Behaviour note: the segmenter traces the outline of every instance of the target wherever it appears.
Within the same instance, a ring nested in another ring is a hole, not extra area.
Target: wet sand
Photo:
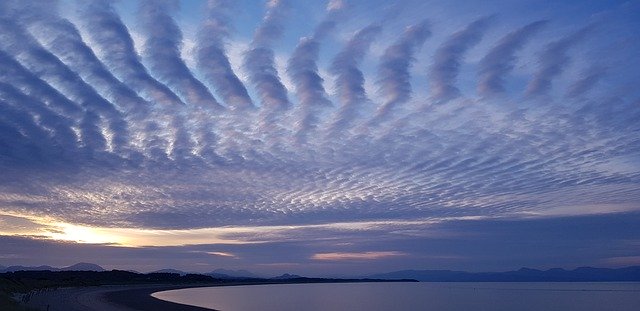
[[[172,311],[211,311],[212,309],[190,306],[164,301],[151,296],[152,293],[160,291],[192,287],[197,287],[199,286],[144,285],[138,285],[134,286],[107,286],[72,288],[65,288],[41,291],[32,294],[29,300],[23,305],[41,310],[56,311],[153,311],[161,310]]]

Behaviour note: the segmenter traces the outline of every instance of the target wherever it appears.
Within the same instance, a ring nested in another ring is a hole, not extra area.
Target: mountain
[[[51,267],[51,266],[44,265],[40,266],[23,266],[18,265],[14,266],[11,266],[7,267],[2,271],[0,272],[6,272],[25,271],[58,271],[59,269]]]
[[[95,264],[89,263],[78,263],[73,265],[59,269],[62,271],[95,271],[99,272],[102,271],[106,271],[100,266]]]
[[[169,273],[180,274],[178,275],[183,276],[189,273],[180,270],[172,269],[168,268],[170,269],[163,269],[150,272],[148,273]]]
[[[382,279],[414,279],[425,282],[590,282],[613,281],[640,281],[640,266],[628,267],[615,269],[603,268],[583,267],[571,270],[556,268],[545,270],[541,270],[526,268],[522,268],[516,271],[498,272],[479,272],[475,273],[469,272],[445,270],[405,270],[368,276],[369,278]]]
[[[216,269],[209,273],[204,274],[211,276],[215,278],[224,279],[241,279],[256,278],[260,278],[260,276],[246,270],[236,270],[220,269]]]
[[[6,272],[27,271],[106,271],[98,265],[89,263],[78,263],[67,267],[59,268],[52,267],[47,265],[37,266],[19,266],[21,265],[12,266],[0,269],[0,273]]]

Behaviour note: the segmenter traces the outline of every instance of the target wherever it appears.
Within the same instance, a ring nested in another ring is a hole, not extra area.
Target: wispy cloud
[[[235,255],[231,253],[225,252],[220,252],[210,251],[205,253],[214,256],[224,257],[235,258],[237,259],[238,257]]]

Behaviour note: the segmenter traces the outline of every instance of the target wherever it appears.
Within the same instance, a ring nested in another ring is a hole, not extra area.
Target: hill
[[[5,267],[0,266],[0,273],[10,272],[25,271],[105,271],[105,269],[100,266],[96,264],[88,263],[78,263],[67,267],[57,268],[46,265],[36,266],[25,266],[17,265],[13,266]]]
[[[172,269],[162,269],[160,270],[159,270],[151,272],[149,273],[172,273],[177,274],[182,276],[187,274],[189,273],[180,270]]]
[[[479,272],[475,273],[462,271],[442,270],[405,270],[373,275],[368,277],[380,279],[414,279],[425,282],[589,282],[640,281],[640,266],[629,267],[616,269],[602,268],[584,267],[568,270],[557,268],[542,270],[523,268],[515,271],[499,272]]]
[[[59,270],[64,271],[95,271],[99,272],[101,271],[105,271],[105,269],[98,265],[90,263],[78,263],[71,266],[62,268]]]
[[[205,274],[215,278],[228,279],[257,279],[261,278],[261,277],[253,273],[246,270],[235,270],[221,269],[217,269]]]

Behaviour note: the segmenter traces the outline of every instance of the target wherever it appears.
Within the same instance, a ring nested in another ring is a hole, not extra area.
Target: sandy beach
[[[135,286],[106,286],[71,288],[64,288],[52,290],[45,290],[32,293],[24,305],[38,310],[59,311],[131,311],[135,310],[148,311],[160,310],[173,311],[196,311],[213,310],[204,308],[173,303],[157,299],[151,296],[152,292],[184,288],[195,286],[147,285],[137,285]]]

